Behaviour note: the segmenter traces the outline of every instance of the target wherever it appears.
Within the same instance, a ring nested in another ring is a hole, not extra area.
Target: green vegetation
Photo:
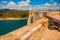
[[[18,11],[14,10],[16,11],[12,10],[14,11],[10,11],[2,12],[0,10],[0,18],[4,18],[8,17],[15,18],[27,18],[29,13],[27,12],[29,11]]]

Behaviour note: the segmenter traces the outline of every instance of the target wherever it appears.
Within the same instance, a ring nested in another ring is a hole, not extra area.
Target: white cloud
[[[29,5],[29,3],[24,1],[22,1],[17,4],[20,6],[25,6]]]
[[[0,9],[2,9],[6,8],[6,5],[3,5],[1,2],[0,5]]]
[[[6,5],[9,6],[15,6],[16,4],[12,1],[11,1]]]
[[[30,0],[26,0],[28,1],[24,1],[18,2],[18,6],[15,2],[11,1],[7,4],[8,5],[1,8],[5,8],[11,9],[22,10],[29,10],[29,8],[33,8],[35,10],[49,10],[50,9],[55,10],[60,9],[60,7],[56,6],[53,5],[57,5],[57,3],[53,3],[53,4],[46,3],[43,5],[31,5],[29,4]]]
[[[29,4],[29,0],[25,1],[18,2],[18,7],[19,9],[17,10],[30,10],[28,9],[32,6]]]
[[[45,3],[44,6],[51,6],[51,4],[47,3]]]
[[[7,6],[0,7],[3,8],[11,9],[22,10],[27,10],[31,7],[29,3],[31,1],[29,0],[25,0],[27,1],[22,1],[18,3],[18,6],[15,2],[11,1],[7,4]]]
[[[7,3],[7,1],[1,1],[1,3]]]
[[[29,10],[30,6],[29,5],[27,6],[19,6],[17,10]]]
[[[18,5],[16,4],[12,1],[10,1],[7,5],[6,7],[10,9],[13,9]]]
[[[29,4],[30,0],[28,0],[24,1],[18,2],[18,5],[21,6],[27,6],[31,4]]]
[[[0,6],[1,8],[0,9],[6,9],[4,8],[11,9],[22,10],[28,10],[30,7],[29,3],[27,1],[23,1],[19,2],[18,6],[15,2],[11,1],[6,5],[8,6],[4,6],[4,5],[1,7],[2,4],[0,2]]]
[[[54,6],[58,6],[57,5],[56,1],[55,3],[53,3]]]
[[[30,0],[25,0],[28,2],[30,2]]]

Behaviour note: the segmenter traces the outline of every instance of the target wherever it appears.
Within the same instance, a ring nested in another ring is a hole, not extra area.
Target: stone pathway
[[[42,18],[42,19],[38,21],[28,25],[22,28],[16,30],[5,35],[1,36],[1,40],[20,40],[25,37],[23,36],[26,35],[30,33],[31,34],[35,32],[35,31],[39,31],[37,30],[39,29],[41,25],[40,26],[37,24],[42,24],[46,23],[47,20],[43,20],[47,18]],[[31,36],[29,36],[24,39],[24,40],[28,38],[29,37]],[[37,26],[37,27],[36,28],[36,26]],[[28,32],[28,30],[29,30],[29,31]],[[32,30],[34,31],[31,31]]]
[[[46,18],[44,18],[38,21],[28,25],[24,27],[11,32],[7,34],[0,37],[1,40],[60,40],[60,32],[56,30],[52,30],[48,29],[48,22]],[[42,25],[41,29],[40,27],[41,25],[38,24],[45,24],[43,25]]]

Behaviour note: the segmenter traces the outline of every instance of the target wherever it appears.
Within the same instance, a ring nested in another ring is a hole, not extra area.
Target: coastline
[[[0,20],[17,20],[26,19],[28,18],[0,18]]]

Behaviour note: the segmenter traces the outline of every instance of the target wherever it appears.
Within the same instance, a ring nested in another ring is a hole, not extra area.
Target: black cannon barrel
[[[44,16],[47,18],[55,22],[56,22],[60,23],[60,20],[52,17],[50,16]]]

